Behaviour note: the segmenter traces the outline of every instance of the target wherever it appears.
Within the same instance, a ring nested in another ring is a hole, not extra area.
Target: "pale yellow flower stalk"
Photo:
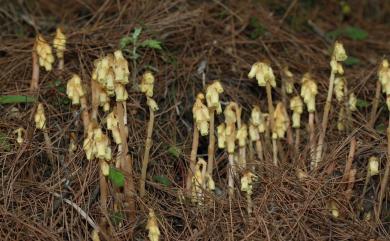
[[[158,226],[158,222],[155,214],[153,210],[151,208],[149,211],[149,217],[147,223],[146,228],[148,231],[148,236],[150,241],[159,241],[160,236],[161,234]]]
[[[228,178],[229,196],[233,198],[234,190],[234,178],[233,178],[235,174],[234,155],[235,149],[236,131],[236,127],[237,117],[235,111],[236,106],[237,104],[233,102],[230,102],[226,107],[224,111],[225,121],[226,126],[225,130],[226,134],[226,147],[228,154],[229,161],[228,164]]]
[[[321,161],[324,142],[325,137],[328,123],[329,115],[333,93],[334,85],[335,78],[337,74],[340,75],[344,74],[344,71],[341,62],[345,61],[348,57],[342,43],[336,41],[334,47],[330,63],[331,69],[329,80],[329,85],[327,97],[325,105],[320,133],[316,150],[315,159],[312,166],[313,169],[317,167],[319,162]]]
[[[299,150],[300,142],[300,136],[301,120],[301,116],[303,112],[303,108],[304,106],[301,98],[298,94],[297,96],[292,97],[290,101],[290,108],[293,112],[292,117],[292,128],[296,129],[295,130],[295,148],[297,152]]]
[[[46,147],[46,151],[49,159],[54,165],[54,157],[52,152],[52,148],[53,148],[51,140],[48,134],[48,131],[46,125],[46,120],[44,108],[42,103],[38,103],[38,105],[34,117],[36,128],[42,130],[44,137]]]
[[[140,189],[140,195],[142,198],[145,194],[145,186],[147,170],[148,165],[149,161],[150,151],[153,142],[152,138],[153,130],[154,125],[155,113],[158,109],[158,105],[152,97],[153,95],[153,91],[154,77],[151,72],[146,72],[143,76],[141,87],[141,91],[146,95],[147,100],[147,104],[149,107],[149,119],[147,129],[147,137],[145,143],[145,149],[142,164],[141,174]]]
[[[307,109],[309,113],[309,141],[311,160],[311,168],[314,168],[316,166],[315,157],[316,151],[314,127],[314,120],[316,108],[315,103],[315,99],[318,92],[317,87],[317,85],[315,81],[309,73],[307,73],[303,76],[302,80],[301,95],[307,107]]]
[[[45,68],[46,71],[51,71],[52,69],[52,65],[54,62],[54,57],[52,53],[52,50],[50,46],[47,42],[43,37],[42,35],[38,35],[36,39],[35,48],[38,55],[38,57],[39,65]]]
[[[241,179],[241,191],[245,192],[246,193],[247,201],[247,210],[248,214],[250,214],[252,213],[253,205],[252,201],[253,187],[253,182],[257,180],[257,176],[250,171],[245,171]]]
[[[219,95],[220,94],[224,91],[222,86],[220,82],[218,81],[214,81],[214,83],[213,83],[206,88],[206,102],[208,107],[209,113],[209,120],[210,126],[209,131],[209,135],[208,158],[208,169],[207,171],[208,175],[212,176],[213,169],[214,165],[215,145],[215,136],[214,131],[215,113],[216,111],[219,115],[222,111]]]
[[[267,126],[265,119],[265,116],[261,111],[259,106],[255,105],[252,109],[250,121],[251,124],[249,129],[250,135],[254,137],[254,138],[251,137],[252,141],[255,141],[256,151],[257,155],[261,162],[265,161],[264,160],[263,148],[262,141],[260,137],[265,131],[265,129]],[[251,130],[251,128],[255,128],[253,127],[257,128],[257,132],[256,130]],[[258,138],[253,136],[255,136],[258,135]]]
[[[55,37],[53,41],[53,46],[56,50],[56,54],[58,59],[59,59],[58,69],[61,70],[63,70],[64,64],[64,53],[66,49],[66,37],[61,28],[57,28]]]

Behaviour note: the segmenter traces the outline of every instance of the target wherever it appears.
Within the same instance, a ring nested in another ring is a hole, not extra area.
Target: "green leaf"
[[[133,42],[133,38],[128,36],[123,37],[121,38],[119,44],[121,50],[122,48],[122,50],[126,48],[129,44]]]
[[[31,96],[15,95],[6,95],[4,96],[0,96],[0,104],[8,104],[25,103],[31,103],[36,101],[36,99],[35,98]]]
[[[137,41],[142,31],[142,28],[135,28],[135,29],[132,35],[132,38],[134,42],[138,42]]]
[[[125,178],[124,174],[120,171],[114,167],[112,166],[110,166],[109,174],[108,177],[115,185],[119,187],[123,187],[124,186]]]
[[[153,180],[167,187],[168,187],[172,184],[170,180],[165,176],[161,175],[156,175],[158,176],[153,176]]]
[[[249,27],[253,29],[250,34],[250,38],[254,40],[261,36],[266,32],[266,28],[261,24],[258,18],[254,17],[250,18]]]
[[[386,127],[384,123],[382,123],[378,124],[376,127],[375,125],[375,129],[379,132],[384,133],[386,131]]]
[[[7,136],[2,132],[0,132],[0,150],[9,151],[11,150],[11,145]]]
[[[174,146],[170,146],[168,149],[168,153],[174,157],[179,158],[181,154],[181,149],[177,148],[179,147]]]
[[[157,40],[153,39],[148,39],[144,41],[141,44],[142,47],[146,47],[154,49],[158,49],[160,50],[162,49],[161,44],[161,42]]]
[[[347,27],[341,28],[339,28],[333,31],[326,33],[326,36],[329,38],[334,40],[341,36],[344,36],[349,38],[353,40],[364,40],[368,37],[368,33],[364,30],[358,27],[348,26]]]
[[[353,27],[349,26],[351,27],[346,27],[344,30],[344,34],[348,37],[354,40],[364,40],[368,37],[368,33],[364,30],[360,28],[356,27]]]
[[[110,216],[111,221],[114,226],[117,226],[125,220],[125,218],[126,218],[124,213],[120,211],[119,211],[112,213]]]
[[[370,104],[368,101],[361,99],[357,98],[356,106],[359,108],[367,108]]]
[[[360,60],[357,58],[352,56],[348,56],[348,57],[343,63],[348,66],[351,66],[356,65],[360,63]]]

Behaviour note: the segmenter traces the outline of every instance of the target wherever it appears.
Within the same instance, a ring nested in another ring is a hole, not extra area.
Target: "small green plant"
[[[153,49],[162,50],[162,45],[160,41],[155,39],[147,39],[140,42],[139,39],[142,32],[142,28],[135,28],[133,32],[130,36],[125,36],[121,38],[119,42],[119,46],[122,51],[128,55],[127,57],[131,59],[132,61],[133,69],[132,73],[133,81],[133,88],[137,90],[139,88],[136,84],[137,68],[137,59],[141,56],[138,52],[139,48],[148,48]]]

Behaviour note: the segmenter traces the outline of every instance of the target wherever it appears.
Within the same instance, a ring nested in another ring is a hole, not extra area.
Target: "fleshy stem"
[[[389,180],[390,170],[390,121],[387,130],[387,160],[385,168],[385,172],[383,177],[382,180],[379,194],[377,217],[378,221],[380,218],[383,201],[383,197],[384,198],[387,186]],[[390,120],[390,114],[389,116],[389,122]]]
[[[121,137],[120,152],[120,163],[121,169],[125,172],[126,176],[124,188],[124,192],[125,198],[129,205],[129,216],[133,221],[136,213],[135,206],[135,191],[133,175],[132,168],[132,158],[128,154],[128,132],[126,129],[127,115],[125,111],[125,104],[124,100],[123,102],[117,102],[116,106],[117,108],[118,119],[119,129]]]
[[[318,163],[316,162],[315,157],[316,152],[315,139],[315,132],[314,134],[315,126],[314,121],[315,117],[315,113],[314,112],[310,112],[309,115],[309,144],[310,148],[311,164],[311,169],[315,169],[316,168]]]
[[[191,188],[193,174],[195,171],[196,159],[199,142],[199,131],[196,125],[197,124],[194,124],[193,139],[192,143],[192,147],[190,155],[190,168],[187,175],[186,184],[186,188],[187,192],[190,192]]]
[[[274,110],[272,98],[272,92],[270,83],[267,80],[266,84],[267,100],[268,104],[269,118],[271,130],[273,130],[274,124]],[[273,139],[272,141],[273,151],[273,162],[276,167],[278,162],[277,151],[277,145],[276,140]]]
[[[321,128],[315,157],[315,164],[314,168],[316,168],[322,157],[322,154],[325,136],[328,123],[330,109],[331,107],[331,103],[333,92],[334,87],[335,71],[332,69],[329,80],[330,80],[329,84],[328,93],[324,109],[324,111]]]
[[[375,123],[377,115],[377,111],[379,103],[379,101],[381,93],[381,84],[379,80],[378,80],[376,84],[375,96],[372,103],[372,108],[370,116],[369,125],[370,128],[374,128]]]
[[[214,131],[215,127],[215,110],[216,109],[213,108],[209,109],[210,120],[209,125],[210,125],[209,134],[209,139],[208,154],[207,173],[211,176],[212,176],[214,160],[215,146],[215,135]]]
[[[154,122],[154,112],[150,106],[149,108],[150,117],[149,120],[147,130],[147,136],[145,144],[145,149],[143,158],[141,174],[140,187],[140,195],[142,198],[145,194],[145,184],[146,178],[147,168],[149,161],[149,157],[150,151],[152,144],[152,137]]]
[[[38,59],[38,55],[36,49],[36,43],[34,43],[32,54],[32,77],[31,81],[30,90],[32,92],[34,92],[38,90],[38,85],[40,72]]]

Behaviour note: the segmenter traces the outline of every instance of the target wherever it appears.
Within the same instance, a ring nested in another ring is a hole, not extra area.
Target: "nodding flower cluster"
[[[269,64],[262,62],[256,62],[256,63],[252,65],[252,67],[249,73],[248,74],[248,78],[252,79],[252,78],[256,77],[259,86],[266,86],[267,81],[271,86],[275,88],[276,87],[276,83],[274,74],[272,69]]]
[[[86,156],[88,160],[92,160],[96,158],[101,160],[110,161],[112,158],[110,143],[110,141],[107,135],[106,136],[96,122],[93,121],[89,124],[87,132],[87,137],[84,139],[83,148],[86,154]]]
[[[201,135],[204,136],[208,135],[209,127],[209,123],[210,117],[209,112],[207,106],[202,102],[205,98],[203,94],[199,93],[196,98],[195,104],[194,105],[192,109],[194,119],[196,124],[196,128],[199,130]]]
[[[318,94],[317,85],[315,81],[309,73],[305,73],[303,77],[301,83],[302,84],[301,91],[301,95],[304,101],[307,106],[307,109],[309,113],[311,112],[315,112],[316,109],[315,102],[316,95]]]
[[[84,91],[82,86],[81,79],[77,74],[73,74],[72,78],[68,81],[67,85],[67,89],[66,91],[67,95],[71,100],[73,105],[79,105],[80,103],[80,98],[84,96],[85,95],[85,91]]]
[[[387,97],[386,102],[389,110],[390,108],[390,72],[389,63],[387,59],[384,59],[382,62],[378,71],[378,74],[379,80],[382,86],[382,92],[386,94]]]
[[[128,78],[129,74],[128,63],[119,49],[112,54],[109,54],[95,61],[95,68],[92,74],[92,79],[100,85],[97,91],[99,92],[99,105],[104,107],[105,112],[109,110],[109,101],[108,97],[115,96],[117,101],[124,101],[128,99],[128,94],[124,86],[130,82]]]
[[[63,33],[61,28],[57,28],[55,37],[53,41],[53,46],[56,50],[56,52],[57,58],[62,59],[64,58],[64,52],[66,48],[66,37],[64,33]]]
[[[51,71],[52,69],[52,65],[54,62],[54,58],[51,47],[48,43],[43,37],[42,35],[38,35],[36,38],[35,45],[35,49],[37,53],[39,62],[39,65],[45,68],[46,71]]]

